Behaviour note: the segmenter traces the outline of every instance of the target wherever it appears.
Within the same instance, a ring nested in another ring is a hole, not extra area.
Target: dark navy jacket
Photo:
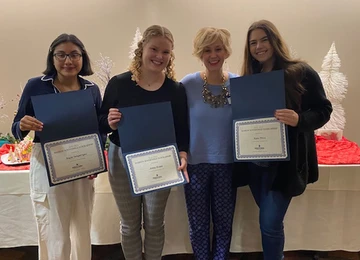
[[[20,127],[20,121],[25,115],[34,116],[34,112],[31,100],[31,96],[59,93],[58,89],[57,89],[53,83],[56,75],[46,75],[43,76],[32,78],[28,81],[23,91],[19,104],[17,112],[12,125],[12,133],[16,139],[22,140],[30,131],[21,131],[19,125]],[[94,105],[96,108],[97,114],[99,115],[102,100],[99,89],[97,85],[81,77],[78,77],[82,90],[91,91],[94,101]],[[39,135],[35,132],[34,142],[39,142]],[[81,102],[79,99],[79,106],[81,106]],[[48,108],[51,109],[51,107]]]

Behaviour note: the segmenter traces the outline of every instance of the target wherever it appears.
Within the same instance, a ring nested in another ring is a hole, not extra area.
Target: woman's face
[[[262,64],[273,62],[274,50],[264,30],[260,29],[255,29],[250,33],[249,38],[249,47],[251,56],[256,60]]]
[[[61,44],[60,44],[55,47],[54,52],[53,62],[58,75],[60,75],[65,78],[77,76],[81,70],[83,65],[82,53],[80,48],[76,45],[71,42],[66,42]]]
[[[225,61],[228,57],[229,56],[221,40],[217,40],[212,44],[204,48],[201,58],[202,62],[209,72],[222,70],[222,67]]]
[[[142,69],[154,72],[160,72],[164,70],[168,65],[171,57],[172,45],[171,41],[165,37],[161,36],[156,36],[158,37],[153,37],[145,44],[143,48],[142,61]]]

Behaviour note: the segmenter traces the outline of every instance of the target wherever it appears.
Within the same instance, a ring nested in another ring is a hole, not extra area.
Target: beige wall
[[[143,32],[150,24],[160,24],[168,27],[173,33],[175,38],[176,70],[178,79],[191,72],[201,69],[201,64],[191,55],[193,38],[197,30],[203,26],[225,27],[232,33],[233,43],[233,53],[228,62],[231,71],[236,72],[240,69],[246,31],[251,22],[260,19],[268,19],[275,23],[289,45],[297,52],[298,56],[308,61],[316,70],[320,72],[322,61],[334,40],[342,63],[341,71],[347,76],[349,83],[348,93],[343,103],[346,112],[347,122],[345,132],[345,137],[360,143],[360,134],[357,108],[360,97],[360,79],[357,63],[360,59],[358,47],[360,46],[360,0],[256,0],[83,0],[64,0],[60,1],[42,0],[0,0],[0,93],[7,102],[6,106],[0,112],[8,114],[10,118],[0,121],[0,132],[9,132],[14,110],[17,106],[16,95],[20,90],[20,85],[24,86],[29,78],[40,75],[44,69],[47,50],[54,38],[63,32],[76,34],[84,43],[93,61],[99,59],[99,53],[110,57],[115,63],[113,75],[124,71],[129,63],[128,52],[137,26]]]

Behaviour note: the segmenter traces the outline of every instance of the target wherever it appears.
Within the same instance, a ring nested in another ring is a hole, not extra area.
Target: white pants
[[[92,180],[82,179],[50,187],[49,184],[40,144],[35,143],[33,148],[31,157],[30,168],[30,183],[31,197],[38,230],[39,260],[91,260],[91,240],[90,236],[91,220],[91,214],[93,205],[94,189]]]

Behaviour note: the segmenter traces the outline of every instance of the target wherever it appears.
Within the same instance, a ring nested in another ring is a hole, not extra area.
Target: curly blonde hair
[[[197,33],[194,40],[193,45],[193,55],[199,59],[201,60],[202,54],[203,56],[204,49],[214,43],[218,40],[220,40],[224,46],[224,48],[229,58],[232,52],[231,45],[231,35],[229,31],[227,29],[211,27],[202,27]]]
[[[145,30],[143,34],[142,39],[138,42],[137,47],[134,52],[134,57],[131,62],[129,68],[132,74],[132,81],[139,81],[141,77],[141,71],[142,61],[143,49],[145,45],[149,42],[151,38],[156,37],[162,36],[169,40],[172,44],[172,49],[174,46],[174,39],[172,34],[169,29],[165,27],[157,25],[152,25]],[[169,79],[175,80],[174,62],[175,56],[173,50],[171,50],[169,62],[165,69],[165,73],[166,77],[171,78]]]

